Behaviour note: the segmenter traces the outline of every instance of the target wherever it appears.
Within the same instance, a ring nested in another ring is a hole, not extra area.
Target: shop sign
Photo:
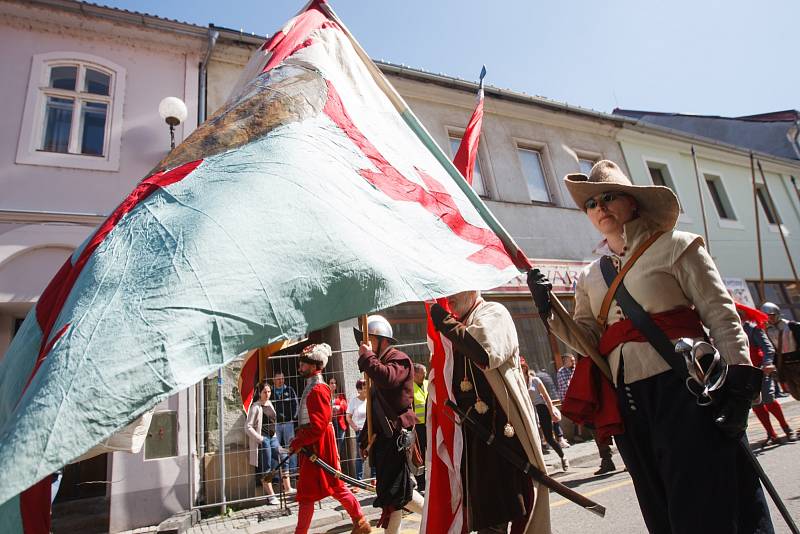
[[[554,293],[566,293],[570,294],[574,293],[576,281],[579,275],[582,270],[592,262],[585,261],[543,259],[530,259],[531,263],[545,274],[553,286]],[[488,291],[485,293],[510,295],[517,294],[529,294],[525,274],[522,274],[503,285]]]
[[[755,303],[746,281],[744,279],[736,278],[723,278],[723,282],[735,301],[750,307],[755,307]]]

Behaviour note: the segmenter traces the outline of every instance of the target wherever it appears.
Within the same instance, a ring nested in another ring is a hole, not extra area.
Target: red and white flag
[[[463,449],[462,433],[456,426],[445,404],[447,398],[455,402],[452,389],[453,369],[453,350],[451,342],[436,331],[430,316],[430,305],[426,302],[428,344],[432,355],[426,425],[428,447],[426,451],[426,497],[421,532],[456,534],[461,534],[463,525],[463,499],[460,467]],[[482,123],[484,99],[483,80],[487,70],[482,67],[477,102],[453,162],[471,186],[472,185]],[[446,299],[441,298],[436,301],[450,312]],[[523,268],[528,260],[521,258]]]

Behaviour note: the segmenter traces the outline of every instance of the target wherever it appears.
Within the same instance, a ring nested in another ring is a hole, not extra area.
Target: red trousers
[[[772,414],[778,421],[784,431],[788,429],[789,427],[784,417],[780,404],[776,401],[771,401],[773,402],[758,405],[753,407],[753,410],[770,438],[775,438],[777,437],[770,420],[769,414]]]
[[[362,510],[358,501],[349,489],[345,485],[340,483],[334,491],[332,496],[341,503],[355,524],[363,515]],[[315,501],[299,501],[298,522],[296,527],[295,534],[307,534],[313,517]]]

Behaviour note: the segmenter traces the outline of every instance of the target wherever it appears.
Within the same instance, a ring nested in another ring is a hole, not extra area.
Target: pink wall
[[[177,143],[196,123],[198,66],[205,43],[197,38],[196,52],[190,55],[180,49],[142,45],[133,47],[128,39],[119,42],[113,35],[91,34],[91,39],[80,39],[67,32],[47,33],[13,26],[0,32],[0,72],[4,73],[0,80],[0,112],[5,126],[0,132],[0,209],[14,209],[98,213],[108,214],[166,153],[169,148],[168,129],[158,114],[158,104],[165,96],[178,96],[185,101],[190,112],[186,128],[178,127]],[[106,59],[127,69],[123,115],[119,172],[97,171],[15,164],[15,160],[32,60],[35,54],[60,51],[90,54]]]

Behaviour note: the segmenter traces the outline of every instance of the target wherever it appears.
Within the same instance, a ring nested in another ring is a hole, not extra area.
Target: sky
[[[795,24],[800,18],[800,3],[796,0],[691,0],[548,0],[402,0],[330,0],[331,5],[372,58],[474,81],[484,63],[488,68],[486,84],[610,113],[615,108],[730,116],[800,108],[797,32]],[[221,3],[204,0],[98,0],[102,4],[161,16],[204,26],[215,25],[263,35],[272,34],[305,5],[305,1],[273,0],[227,0]]]

